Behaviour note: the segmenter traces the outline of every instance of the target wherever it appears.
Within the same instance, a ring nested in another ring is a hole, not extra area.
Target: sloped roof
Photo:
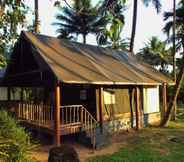
[[[63,40],[43,35],[30,33],[31,32],[22,32],[21,36],[23,36],[26,40],[30,42],[40,56],[41,56],[51,69],[59,81],[66,83],[92,84],[125,85],[135,84],[138,85],[155,85],[160,84],[166,82],[171,84],[173,81],[161,73],[157,71],[150,66],[140,61],[134,56],[129,53],[100,47],[91,45],[86,45],[66,40]]]

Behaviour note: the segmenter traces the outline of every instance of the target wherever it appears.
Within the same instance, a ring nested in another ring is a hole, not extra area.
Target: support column
[[[23,88],[21,86],[20,98],[21,103],[23,103]]]
[[[60,119],[60,108],[61,102],[60,87],[62,85],[58,84],[57,83],[55,90],[55,108],[54,115],[55,131],[55,142],[56,146],[59,146],[61,143],[60,139],[61,135],[60,124],[61,124]]]
[[[162,110],[163,116],[164,118],[166,111],[167,113],[167,84],[165,83],[163,83],[162,88]]]
[[[135,94],[136,104],[135,108],[136,118],[136,130],[139,130],[141,127],[141,122],[140,118],[141,120],[140,114],[141,116],[140,107],[140,91],[139,87],[136,87],[135,90]]]
[[[11,99],[10,87],[8,85],[7,92],[7,98],[9,102]]]
[[[101,133],[103,133],[103,116],[102,112],[104,105],[104,100],[103,93],[103,89],[104,88],[100,87],[99,92],[99,113],[100,127]]]

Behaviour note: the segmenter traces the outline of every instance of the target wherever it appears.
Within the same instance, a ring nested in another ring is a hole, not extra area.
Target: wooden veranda
[[[15,115],[18,121],[28,128],[31,128],[36,129],[42,132],[55,136],[55,139],[56,145],[60,145],[61,141],[60,140],[61,135],[65,135],[77,133],[83,131],[87,132],[90,137],[93,141],[93,145],[95,148],[95,129],[97,128],[98,124],[98,123],[94,117],[81,105],[75,105],[59,106],[57,111],[54,111],[54,107],[42,104],[20,103],[19,103],[17,108],[15,110]]]

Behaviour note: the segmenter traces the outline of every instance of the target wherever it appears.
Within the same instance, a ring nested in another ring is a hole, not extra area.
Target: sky
[[[159,14],[155,13],[157,12],[151,4],[148,8],[143,5],[141,0],[139,0],[138,11],[137,27],[135,41],[135,45],[134,49],[136,53],[137,52],[143,47],[144,47],[145,43],[149,41],[149,39],[153,36],[158,36],[161,40],[165,40],[167,36],[163,34],[162,30],[164,26],[163,16],[163,12],[166,11],[172,11],[173,1],[174,0],[161,0],[162,2],[162,12]],[[44,34],[52,36],[57,36],[56,30],[57,28],[51,24],[56,21],[55,17],[58,11],[56,7],[54,7],[54,0],[39,0],[39,12],[40,26],[40,30],[41,34]],[[122,37],[125,38],[130,38],[131,34],[132,16],[133,0],[129,0],[126,11],[124,12],[125,18],[125,25],[122,33]],[[91,44],[95,44],[96,43],[95,38],[94,36],[90,35],[89,35],[87,39],[87,43]],[[34,0],[25,0],[26,4],[33,10],[34,8]],[[93,0],[93,4],[97,2],[97,0]],[[29,15],[28,19],[31,20],[31,16]],[[72,0],[68,0],[66,1],[70,1]],[[177,2],[180,0],[176,0]]]

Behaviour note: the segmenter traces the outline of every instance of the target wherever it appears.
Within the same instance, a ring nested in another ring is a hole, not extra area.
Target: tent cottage
[[[8,88],[8,102],[13,101],[17,103],[13,111],[17,117],[24,125],[55,136],[56,145],[60,144],[61,136],[69,134],[76,133],[84,131],[91,139],[94,146],[97,142],[97,130],[103,134],[106,130],[117,131],[123,129],[127,129],[136,127],[138,129],[145,126],[150,123],[154,123],[160,121],[160,110],[159,87],[162,87],[163,97],[163,105],[166,100],[166,84],[173,84],[173,81],[148,65],[140,61],[134,56],[127,52],[119,51],[90,45],[86,45],[66,40],[62,40],[48,36],[26,32],[22,32],[18,41],[15,46],[8,66],[2,84]]]

